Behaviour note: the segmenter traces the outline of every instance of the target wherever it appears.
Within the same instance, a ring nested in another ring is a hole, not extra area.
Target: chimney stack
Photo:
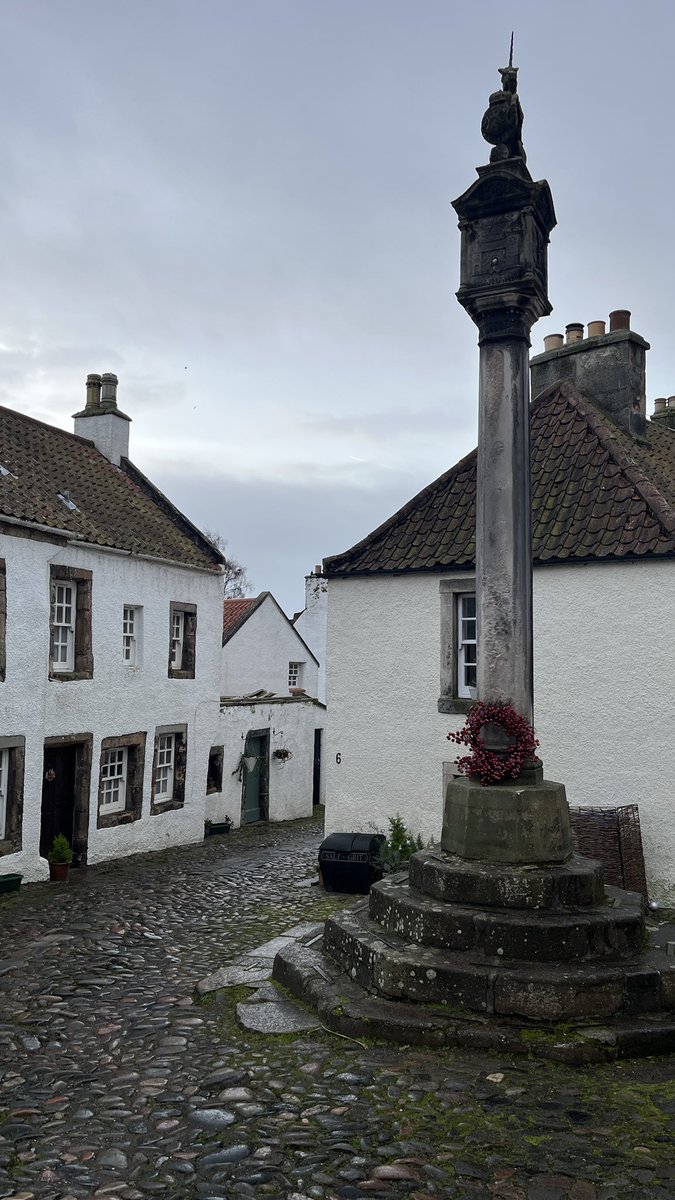
[[[583,338],[584,326],[578,323],[567,324],[565,345],[559,335],[550,335],[544,342],[544,353],[533,357],[530,362],[533,397],[557,383],[569,380],[585,396],[605,412],[621,427],[639,438],[645,436],[646,404],[646,352],[650,345],[630,328],[631,313],[627,310],[614,310],[609,317],[609,333],[603,320],[588,323],[587,338]]]
[[[118,378],[114,373],[108,372],[103,374],[91,373],[87,376],[85,408],[74,415],[74,430],[75,434],[93,442],[96,448],[115,465],[119,466],[122,458],[127,458],[129,450],[129,430],[130,418],[117,408],[117,394]]]

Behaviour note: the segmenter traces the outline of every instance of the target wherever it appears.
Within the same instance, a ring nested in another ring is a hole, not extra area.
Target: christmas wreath
[[[536,750],[539,743],[529,722],[511,706],[480,701],[471,708],[464,727],[457,732],[448,733],[448,740],[469,747],[471,752],[457,759],[457,767],[460,773],[479,779],[483,786],[518,777],[526,763],[536,758]],[[482,735],[485,725],[500,726],[506,735],[504,749],[489,749]]]

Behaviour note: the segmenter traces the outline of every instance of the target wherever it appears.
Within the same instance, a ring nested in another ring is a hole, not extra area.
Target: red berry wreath
[[[451,732],[447,735],[449,740],[469,747],[472,752],[457,759],[457,767],[460,773],[479,779],[483,787],[507,779],[518,778],[527,762],[536,758],[536,750],[539,743],[529,722],[509,705],[479,702],[470,709],[464,728],[455,733]],[[484,726],[492,724],[502,727],[510,743],[502,750],[496,751],[487,747],[481,735]]]

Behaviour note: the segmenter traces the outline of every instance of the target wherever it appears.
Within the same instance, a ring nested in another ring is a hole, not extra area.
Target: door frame
[[[270,726],[260,729],[250,729],[245,733],[243,754],[246,755],[246,746],[249,739],[258,738],[263,739],[264,747],[260,764],[260,790],[259,794],[260,812],[260,822],[269,821],[269,767],[270,745]],[[245,806],[246,770],[245,766],[242,781],[241,805],[242,823]],[[248,822],[252,824],[257,822]]]
[[[43,753],[43,774],[44,772],[44,750],[50,748],[72,746],[76,749],[74,788],[73,826],[72,848],[73,852],[73,866],[86,866],[87,860],[92,762],[93,758],[93,733],[82,733],[81,734],[53,736],[44,738]]]

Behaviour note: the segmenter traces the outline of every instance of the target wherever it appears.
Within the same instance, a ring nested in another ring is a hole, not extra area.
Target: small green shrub
[[[73,856],[71,847],[67,837],[63,834],[58,834],[54,840],[52,848],[48,856],[48,861],[57,864],[71,864]]]
[[[413,835],[407,828],[399,813],[389,819],[389,833],[380,847],[375,864],[384,874],[397,872],[403,869],[412,855],[423,848],[423,842],[420,835]]]

